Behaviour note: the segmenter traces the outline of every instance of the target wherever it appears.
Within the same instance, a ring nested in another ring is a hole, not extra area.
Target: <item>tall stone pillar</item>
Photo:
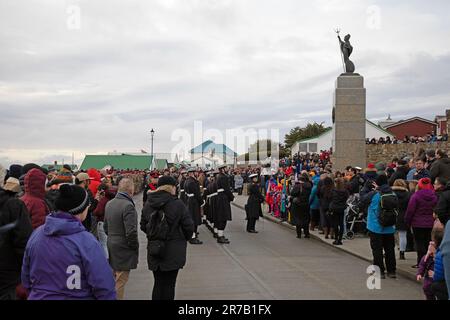
[[[366,168],[366,142],[365,144],[366,135],[365,131],[366,127],[366,90],[364,87],[364,78],[357,74],[343,74],[337,78],[334,97],[333,120],[333,170],[343,171],[347,165],[358,166],[362,168]]]

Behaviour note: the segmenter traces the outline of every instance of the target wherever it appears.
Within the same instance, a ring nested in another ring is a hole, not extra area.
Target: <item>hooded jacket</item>
[[[93,168],[87,170],[87,173],[91,179],[89,186],[89,190],[91,191],[94,198],[95,198],[96,195],[99,187],[101,183],[101,175],[99,171]]]
[[[419,190],[411,196],[405,216],[405,221],[406,225],[418,228],[432,228],[434,223],[433,214],[433,210],[437,202],[437,197],[434,190]]]
[[[450,158],[442,158],[433,162],[433,163],[430,170],[430,176],[433,182],[438,177],[442,178],[449,182],[450,178]]]
[[[317,179],[313,179],[313,186],[309,199],[310,209],[315,210],[321,209],[320,208],[320,203],[318,195],[318,185],[320,180],[318,177]]]
[[[41,170],[37,169],[32,169],[26,174],[24,182],[25,192],[21,199],[25,204],[27,208],[30,215],[33,229],[35,229],[41,225],[44,224],[46,217],[50,211],[50,209],[47,204],[45,200],[46,193],[45,192],[45,186],[46,176]]]
[[[162,190],[148,193],[148,198],[142,211],[140,226],[141,230],[147,234],[149,221],[152,213],[159,209],[163,209],[170,230],[165,243],[164,257],[147,256],[148,268],[153,271],[159,269],[162,271],[171,271],[183,268],[186,262],[186,256],[187,240],[191,239],[194,231],[194,223],[186,207],[181,200]]]
[[[444,224],[449,220],[450,216],[450,182],[449,182],[441,193],[439,197],[438,202],[434,210],[434,211],[437,215],[440,221]]]
[[[77,299],[90,300],[94,299],[103,300],[116,300],[114,277],[101,246],[91,233],[87,232],[79,220],[67,213],[61,212],[55,212],[48,216],[44,225],[35,230],[28,242],[25,253],[22,270],[22,283],[29,292],[29,300],[70,300]]]
[[[379,216],[381,209],[380,204],[381,194],[391,193],[392,189],[387,185],[383,185],[379,187],[379,192],[374,192],[372,197],[370,201],[370,204],[368,208],[367,225],[367,229],[371,232],[379,234],[391,234],[395,233],[395,226],[384,227],[380,224],[379,220]]]
[[[0,294],[6,290],[16,287],[20,282],[20,275],[25,248],[32,231],[31,221],[27,210],[23,202],[15,197],[15,194],[4,190],[0,188],[0,227],[4,227],[10,224],[15,224],[15,227],[7,231],[0,232]]]
[[[404,219],[405,215],[411,195],[408,189],[406,188],[401,187],[397,186],[393,186],[392,189],[393,191],[396,195],[398,199],[399,203],[398,213],[396,225],[396,229],[401,231],[401,230],[405,231],[408,229]]]

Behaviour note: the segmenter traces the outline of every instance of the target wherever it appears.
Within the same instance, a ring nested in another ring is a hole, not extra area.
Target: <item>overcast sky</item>
[[[288,0],[84,0],[1,0],[0,5],[0,109],[1,113],[0,164],[35,162],[42,164],[55,160],[69,162],[73,151],[78,164],[85,153],[150,150],[150,128],[156,129],[154,152],[169,152],[178,143],[170,139],[175,129],[193,130],[195,120],[203,120],[203,128],[223,130],[234,128],[279,129],[281,137],[291,128],[312,121],[331,123],[332,96],[336,77],[342,72],[342,64],[334,28],[340,27],[343,33],[351,33],[354,50],[352,57],[357,72],[364,76],[367,90],[367,117],[372,120],[384,119],[389,112],[395,120],[419,115],[432,120],[450,106],[450,0],[371,1],[361,0],[318,0],[310,1]]]

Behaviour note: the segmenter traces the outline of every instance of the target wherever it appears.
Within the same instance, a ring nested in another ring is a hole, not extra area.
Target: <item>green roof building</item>
[[[155,159],[154,161],[154,165],[152,169],[161,170],[167,169],[168,167],[168,161],[165,159]]]
[[[149,155],[132,155],[123,154],[119,155],[86,155],[80,167],[80,170],[86,170],[90,168],[101,169],[107,166],[110,166],[118,170],[146,170],[151,168],[153,161],[153,157]]]

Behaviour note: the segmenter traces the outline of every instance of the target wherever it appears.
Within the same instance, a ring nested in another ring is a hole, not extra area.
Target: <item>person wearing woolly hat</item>
[[[14,178],[19,179],[22,174],[22,166],[17,164],[14,164],[9,167],[9,176]]]
[[[176,281],[179,270],[183,268],[186,262],[187,241],[191,239],[194,232],[194,223],[191,216],[183,202],[176,197],[176,181],[173,177],[167,176],[163,176],[158,182],[158,186],[157,190],[150,192],[147,200],[142,211],[140,226],[141,230],[146,233],[149,241],[147,259],[149,270],[153,271],[154,281],[154,285],[152,295],[152,300],[174,300]],[[153,223],[151,218],[154,213],[161,210],[164,210],[164,215],[169,226],[169,232],[166,238],[167,240],[162,241],[164,248],[164,256],[155,256],[151,249],[156,240],[147,232],[153,229]]]
[[[44,225],[38,228],[30,238],[25,251],[24,263],[22,269],[22,283],[29,292],[28,300],[65,300],[69,299],[96,300],[116,300],[116,295],[112,271],[104,255],[102,247],[96,239],[83,227],[82,222],[86,217],[89,206],[89,197],[86,190],[78,186],[65,184],[60,187],[60,194],[56,201],[57,212],[51,213],[47,218]]]
[[[434,224],[434,220],[433,216],[434,208],[437,203],[437,197],[431,184],[431,179],[427,178],[419,179],[418,190],[411,196],[405,216],[405,221],[408,227],[413,227],[413,233],[416,245],[417,257],[417,265],[418,265],[422,257],[426,254],[429,241],[431,241],[431,232]]]
[[[383,162],[379,162],[375,164],[375,169],[376,167],[377,173],[378,175],[385,174],[386,166],[387,165]]]

